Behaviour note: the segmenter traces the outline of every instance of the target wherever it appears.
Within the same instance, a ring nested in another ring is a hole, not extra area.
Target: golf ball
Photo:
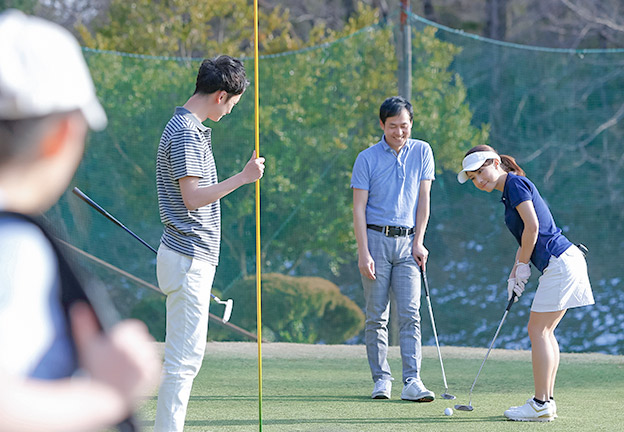
[[[453,410],[451,408],[447,408],[444,410],[444,414],[447,416],[452,416],[453,414]]]

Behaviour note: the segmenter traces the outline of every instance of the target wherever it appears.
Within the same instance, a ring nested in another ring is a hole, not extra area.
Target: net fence
[[[506,306],[506,279],[515,254],[515,241],[505,228],[498,193],[487,194],[457,183],[455,174],[465,150],[476,144],[488,143],[504,154],[513,155],[547,200],[557,222],[573,242],[582,242],[589,247],[588,264],[597,305],[571,310],[558,329],[562,351],[624,354],[624,296],[620,252],[624,245],[623,177],[624,161],[624,52],[551,50],[496,42],[442,27],[411,14],[413,62],[412,97],[415,113],[412,136],[432,143],[438,175],[432,187],[432,211],[425,243],[430,252],[428,275],[439,338],[442,345],[487,346]],[[368,27],[335,42],[300,51],[260,58],[260,149],[268,164],[261,186],[262,272],[321,277],[335,283],[346,296],[364,308],[352,225],[350,175],[357,153],[381,139],[377,110],[386,97],[397,94],[395,39],[398,28],[391,22]],[[105,131],[90,134],[83,161],[69,189],[77,186],[156,249],[161,233],[155,185],[155,160],[159,137],[177,105],[182,105],[192,93],[200,59],[153,57],[85,49],[85,54],[110,123]],[[68,192],[46,216],[70,244],[108,264],[83,256],[83,264],[105,282],[122,316],[141,316],[158,336],[164,332],[164,307],[161,295],[116,269],[155,285],[155,254]],[[222,199],[222,249],[213,292],[228,299],[236,282],[255,273],[254,187],[246,186]],[[250,157],[254,146],[252,89],[229,116],[210,126],[220,180],[239,172]],[[498,347],[527,349],[531,346],[525,329],[534,288],[535,282],[514,307],[497,341]],[[233,340],[239,336],[211,324],[210,336]],[[427,317],[423,310],[423,344],[434,344]],[[242,322],[241,308],[235,299],[232,323]],[[249,77],[253,75],[253,59],[245,59]],[[348,342],[362,343],[362,333]]]

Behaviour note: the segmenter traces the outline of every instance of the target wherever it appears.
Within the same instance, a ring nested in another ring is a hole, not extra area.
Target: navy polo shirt
[[[506,180],[501,200],[505,207],[505,223],[520,245],[524,228],[524,224],[516,208],[521,202],[532,201],[537,217],[539,225],[537,242],[531,257],[531,261],[539,271],[543,272],[548,265],[551,256],[559,257],[563,252],[569,248],[572,244],[562,233],[561,229],[556,226],[554,219],[547,205],[539,193],[536,187],[528,178],[509,173]]]

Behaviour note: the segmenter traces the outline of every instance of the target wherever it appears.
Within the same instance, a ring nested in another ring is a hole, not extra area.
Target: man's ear
[[[52,123],[41,142],[39,154],[45,158],[53,157],[64,149],[64,147],[70,140],[73,127],[76,127],[72,123],[72,116],[67,115]]]
[[[216,102],[220,104],[226,102],[228,99],[228,94],[226,91],[222,90],[216,92]]]

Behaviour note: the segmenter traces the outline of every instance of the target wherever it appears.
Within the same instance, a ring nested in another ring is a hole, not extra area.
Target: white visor
[[[492,151],[478,151],[480,152],[475,152],[468,155],[463,159],[462,165],[463,169],[458,173],[457,178],[459,183],[463,184],[469,179],[466,172],[470,172],[478,170],[487,160],[494,159],[498,160],[500,163],[500,156],[496,153]]]

